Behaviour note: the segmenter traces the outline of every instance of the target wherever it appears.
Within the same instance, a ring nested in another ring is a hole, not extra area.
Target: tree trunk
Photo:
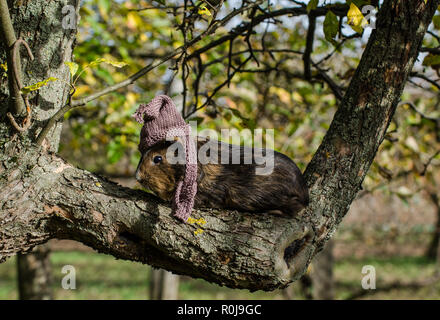
[[[436,220],[437,218],[435,229],[433,233],[432,239],[429,245],[427,250],[426,255],[428,258],[436,261],[439,257],[438,254],[440,246],[440,202],[437,194],[436,191],[431,191],[429,195],[436,209]]]
[[[0,262],[17,253],[26,251],[53,238],[65,238],[80,241],[102,252],[111,254],[119,258],[139,261],[164,269],[236,288],[247,288],[251,290],[271,290],[284,287],[302,275],[313,257],[324,245],[334,232],[360,188],[394,113],[409,73],[417,56],[422,39],[440,1],[406,0],[385,0],[380,10],[376,25],[354,76],[323,141],[306,170],[305,177],[310,189],[310,204],[301,214],[294,218],[216,210],[194,210],[193,217],[206,219],[202,234],[193,234],[199,226],[182,223],[172,216],[170,208],[156,198],[142,192],[121,187],[101,177],[71,166],[55,154],[61,123],[57,125],[42,149],[31,143],[46,122],[65,102],[67,87],[60,81],[43,88],[31,101],[34,115],[32,128],[24,136],[15,134],[5,116],[0,121]],[[30,44],[37,60],[23,65],[23,70],[33,71],[24,80],[28,84],[53,76],[68,81],[68,71],[62,62],[70,60],[75,30],[64,30],[61,26],[61,8],[67,1],[55,1],[32,0],[11,11],[15,30]],[[0,111],[2,116],[7,107],[7,82],[0,83]]]
[[[49,300],[53,298],[51,286],[52,282],[52,273],[50,261],[50,248],[46,245],[42,245],[35,247],[29,254],[17,254],[17,266],[19,297],[20,300]]]
[[[334,299],[334,287],[333,268],[334,264],[333,257],[334,240],[329,240],[322,251],[316,255],[312,264],[312,270],[311,274],[312,284],[312,293],[313,299],[318,300],[330,300]]]
[[[75,1],[62,1],[58,3],[48,3],[44,1],[34,1],[34,3],[18,6],[13,5],[13,1],[9,1],[8,5],[14,25],[16,39],[22,38],[28,42],[37,61],[33,62],[21,58],[24,67],[18,68],[29,71],[22,74],[24,85],[29,85],[51,76],[68,79],[65,68],[62,63],[66,58],[71,56],[74,32],[63,30],[60,25],[61,21],[61,7]],[[52,280],[50,260],[50,249],[45,245],[39,245],[27,254],[21,253],[17,254],[17,279],[20,300],[47,300],[53,298],[51,286]],[[66,87],[60,83],[54,85],[53,90],[43,90],[31,99],[33,117],[33,121],[37,123],[41,120],[49,118],[56,110],[54,106],[59,108],[65,99]],[[61,122],[53,130],[46,141],[48,151],[58,151],[59,137],[61,130]],[[4,115],[7,111],[7,85],[0,81],[0,114]],[[41,125],[34,124],[30,131],[31,135],[35,135],[37,130],[41,129]],[[2,139],[11,137],[12,132],[2,132]],[[5,53],[4,42],[0,46],[1,58]],[[5,126],[4,119],[1,124],[3,131]],[[11,72],[8,72],[8,79],[11,78]],[[5,139],[1,143],[5,143]]]
[[[151,269],[150,288],[150,300],[178,300],[179,282],[179,276],[165,270],[161,269]]]

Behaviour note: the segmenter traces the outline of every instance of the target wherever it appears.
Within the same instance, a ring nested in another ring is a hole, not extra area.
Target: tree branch
[[[309,24],[307,32],[306,41],[306,47],[303,55],[304,69],[304,75],[306,80],[310,81],[311,79],[311,54],[313,51],[313,47],[315,32],[316,22],[316,18],[313,14],[309,14],[308,18]]]
[[[117,258],[137,261],[183,274],[235,288],[247,288],[251,290],[272,290],[286,285],[301,274],[306,266],[311,247],[308,241],[312,238],[311,227],[296,219],[266,214],[250,214],[208,209],[194,211],[192,217],[196,219],[203,218],[207,223],[202,225],[180,222],[172,214],[170,208],[157,198],[142,191],[122,187],[104,178],[73,167],[60,158],[52,154],[39,153],[36,149],[28,151],[26,157],[21,160],[19,170],[25,170],[26,174],[21,176],[15,169],[7,173],[10,181],[0,190],[0,201],[3,209],[0,213],[0,262],[19,251],[25,251],[52,238],[77,240],[103,253],[111,254]],[[193,234],[199,227],[203,230],[203,234]],[[293,243],[302,245],[286,250]],[[17,199],[12,206],[7,199]]]

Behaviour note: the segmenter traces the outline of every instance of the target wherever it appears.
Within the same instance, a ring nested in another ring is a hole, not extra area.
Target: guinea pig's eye
[[[154,157],[153,160],[154,163],[157,164],[161,162],[162,162],[162,156],[157,155],[157,156]]]

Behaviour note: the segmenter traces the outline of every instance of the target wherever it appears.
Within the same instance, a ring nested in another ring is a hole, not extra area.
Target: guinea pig
[[[308,189],[300,170],[292,160],[283,154],[270,149],[256,149],[248,147],[228,144],[218,141],[197,137],[197,191],[194,202],[194,208],[200,208],[207,207],[211,208],[234,209],[247,212],[281,212],[285,214],[294,215],[308,205],[309,201]],[[185,172],[185,165],[174,160],[170,162],[170,154],[179,158],[179,150],[182,150],[181,140],[160,142],[145,151],[142,155],[136,171],[136,179],[144,187],[150,190],[160,198],[166,201],[172,200],[176,187],[176,182],[182,179]],[[268,162],[273,166],[267,166]]]

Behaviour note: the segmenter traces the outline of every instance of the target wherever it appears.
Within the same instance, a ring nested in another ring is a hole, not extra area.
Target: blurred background
[[[77,242],[54,240],[25,256],[20,255],[0,265],[0,299],[393,299],[440,299],[439,267],[440,263],[440,200],[438,168],[440,164],[439,55],[422,50],[409,80],[400,105],[360,192],[333,238],[316,258],[303,278],[285,289],[267,293],[225,288],[201,280],[175,275],[134,262],[117,260],[111,256],[100,254]],[[137,149],[140,125],[131,118],[139,103],[148,102],[156,95],[165,93],[172,96],[186,120],[197,121],[198,130],[232,128],[239,130],[275,129],[275,149],[291,157],[303,172],[326,133],[343,92],[350,82],[372,29],[357,32],[347,24],[347,18],[340,15],[336,35],[329,36],[325,26],[326,16],[318,16],[313,21],[306,15],[290,17],[286,14],[262,20],[243,36],[227,37],[260,14],[292,7],[314,8],[331,4],[337,13],[340,7],[352,3],[360,7],[364,4],[380,5],[381,1],[269,1],[261,1],[261,10],[245,9],[251,2],[230,0],[223,3],[216,18],[221,19],[237,9],[244,9],[212,34],[206,36],[182,56],[177,56],[155,68],[133,84],[66,113],[60,149],[61,155],[69,162],[132,188],[141,188],[133,177],[140,155]],[[79,67],[74,98],[80,98],[123,80],[144,67],[157,62],[207,28],[214,13],[215,1],[142,1],[83,0],[81,4],[78,34],[73,60]],[[437,12],[423,45],[433,48],[439,47],[440,16]],[[376,290],[362,290],[362,267],[374,266],[376,274]],[[76,290],[66,290],[61,287],[64,265],[74,266],[76,273]],[[312,30],[314,41],[308,54],[314,67],[309,75],[304,73],[304,59]],[[213,40],[228,38],[211,47]],[[104,61],[124,62],[117,64]]]

